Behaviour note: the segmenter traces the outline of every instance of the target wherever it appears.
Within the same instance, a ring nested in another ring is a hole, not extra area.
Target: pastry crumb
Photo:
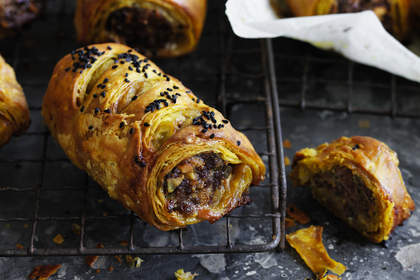
[[[359,120],[358,122],[358,126],[361,128],[370,128],[370,121],[368,120]]]
[[[284,162],[285,166],[289,166],[291,162],[290,161],[289,157],[285,156],[284,158]]]
[[[94,265],[98,259],[98,256],[94,255],[92,256],[86,256],[85,261],[88,266],[92,268],[93,268]]]
[[[289,139],[285,139],[283,142],[283,147],[289,149],[292,147],[292,144],[290,140]]]
[[[178,269],[174,274],[174,275],[176,278],[176,280],[193,280],[197,275],[198,277],[198,273],[185,272],[184,269]]]
[[[36,266],[33,270],[29,275],[28,278],[32,280],[45,280],[49,279],[49,277],[53,275],[61,268],[61,264],[57,264],[59,265],[46,265]]]
[[[123,240],[123,241],[120,242],[120,245],[126,247],[129,245],[128,241]]]
[[[303,211],[293,204],[289,204],[286,209],[287,216],[300,224],[306,224],[310,222],[310,219],[308,215]]]
[[[61,234],[57,234],[53,239],[53,241],[54,243],[59,245],[63,243],[64,241],[64,239],[62,235]]]

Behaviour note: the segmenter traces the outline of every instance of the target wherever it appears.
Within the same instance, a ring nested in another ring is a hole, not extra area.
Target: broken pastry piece
[[[301,229],[293,233],[285,235],[290,246],[294,248],[307,265],[318,278],[323,277],[328,270],[339,275],[343,274],[347,268],[342,264],[337,262],[330,258],[322,242],[323,227],[319,226],[311,226],[307,228]]]
[[[291,177],[296,186],[310,186],[315,199],[333,213],[370,240],[377,243],[387,239],[394,228],[410,216],[415,207],[414,203],[407,191],[398,167],[399,163],[396,153],[385,144],[371,137],[355,136],[350,138],[342,137],[330,144],[326,143],[319,146],[315,149],[307,148],[298,151],[295,156],[292,168]]]

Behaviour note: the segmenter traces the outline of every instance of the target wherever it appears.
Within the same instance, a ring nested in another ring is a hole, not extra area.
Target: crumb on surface
[[[289,139],[285,139],[283,142],[283,147],[289,149],[292,147],[292,144],[290,140]]]
[[[28,278],[32,280],[36,280],[34,279],[41,280],[45,280],[49,279],[49,277],[53,275],[61,268],[61,264],[57,264],[59,265],[44,265],[36,266],[33,270],[29,275]]]
[[[62,235],[61,234],[57,234],[53,239],[53,241],[54,243],[59,245],[63,243],[64,241],[64,239]]]
[[[184,269],[178,269],[174,274],[177,280],[193,280],[197,275],[198,277],[198,273],[185,272]]]
[[[290,161],[289,157],[285,156],[284,158],[284,162],[285,166],[289,166],[291,162]]]

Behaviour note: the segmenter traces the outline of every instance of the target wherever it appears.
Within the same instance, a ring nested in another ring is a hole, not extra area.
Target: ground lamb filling
[[[362,179],[358,176],[353,174],[351,170],[345,167],[334,167],[332,170],[315,175],[312,179],[311,183],[314,196],[325,206],[332,211],[337,216],[347,221],[350,225],[367,232],[374,232],[378,231],[377,225],[378,213],[378,205],[376,200],[372,191],[366,187]]]
[[[160,49],[163,49],[170,44],[179,42],[184,36],[185,25],[174,26],[157,10],[138,8],[140,7],[126,7],[112,12],[109,17],[106,24],[106,29],[124,39],[127,45],[138,47],[143,52],[153,52]]]
[[[224,186],[223,181],[229,177],[232,173],[232,165],[226,164],[220,156],[212,152],[206,153],[202,153],[187,159],[178,164],[170,173],[165,176],[164,185],[164,192],[167,198],[167,208],[169,212],[177,211],[183,214],[190,215],[194,213],[200,207],[211,204],[216,190]]]

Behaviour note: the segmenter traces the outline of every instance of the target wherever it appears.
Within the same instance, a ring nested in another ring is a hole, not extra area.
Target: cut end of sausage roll
[[[311,187],[314,198],[338,217],[373,242],[377,243],[388,239],[393,229],[409,217],[414,209],[414,203],[407,191],[398,167],[399,163],[396,153],[389,148],[386,144],[370,137],[355,136],[350,138],[343,137],[329,144],[322,144],[315,149],[306,148],[297,152],[294,159],[291,177],[295,185],[301,186],[306,185]]]
[[[29,23],[39,16],[41,9],[43,5],[43,0],[4,0],[0,2],[0,38],[12,35],[14,33],[25,25]]]
[[[2,56],[0,56],[0,146],[1,146],[7,143],[13,135],[18,135],[25,131],[30,126],[30,114],[22,88],[16,80],[15,74],[13,69],[10,65],[6,63]]]
[[[76,10],[75,23],[79,40],[86,43],[95,42],[105,42],[112,41],[125,44],[137,48],[144,54],[148,56],[156,56],[165,57],[182,55],[191,51],[195,48],[200,36],[204,22],[206,10],[206,1],[185,0],[181,1],[162,0],[158,1],[147,1],[143,0],[133,1],[111,0],[79,0]]]
[[[257,184],[264,179],[265,166],[245,135],[235,130],[220,112],[206,105],[178,80],[166,74],[150,60],[127,46],[112,43],[94,45],[79,49],[64,57],[56,66],[43,101],[42,114],[51,132],[75,165],[89,173],[109,194],[146,221],[162,230],[171,230],[203,221],[214,222],[237,207],[249,202],[248,191],[251,184]]]
[[[338,13],[349,13],[360,12],[366,10],[372,10],[378,17],[388,31],[401,40],[405,39],[408,33],[410,25],[409,19],[410,13],[410,0],[361,0],[357,1],[351,0],[286,0],[292,13],[296,16],[307,16],[322,15]]]

